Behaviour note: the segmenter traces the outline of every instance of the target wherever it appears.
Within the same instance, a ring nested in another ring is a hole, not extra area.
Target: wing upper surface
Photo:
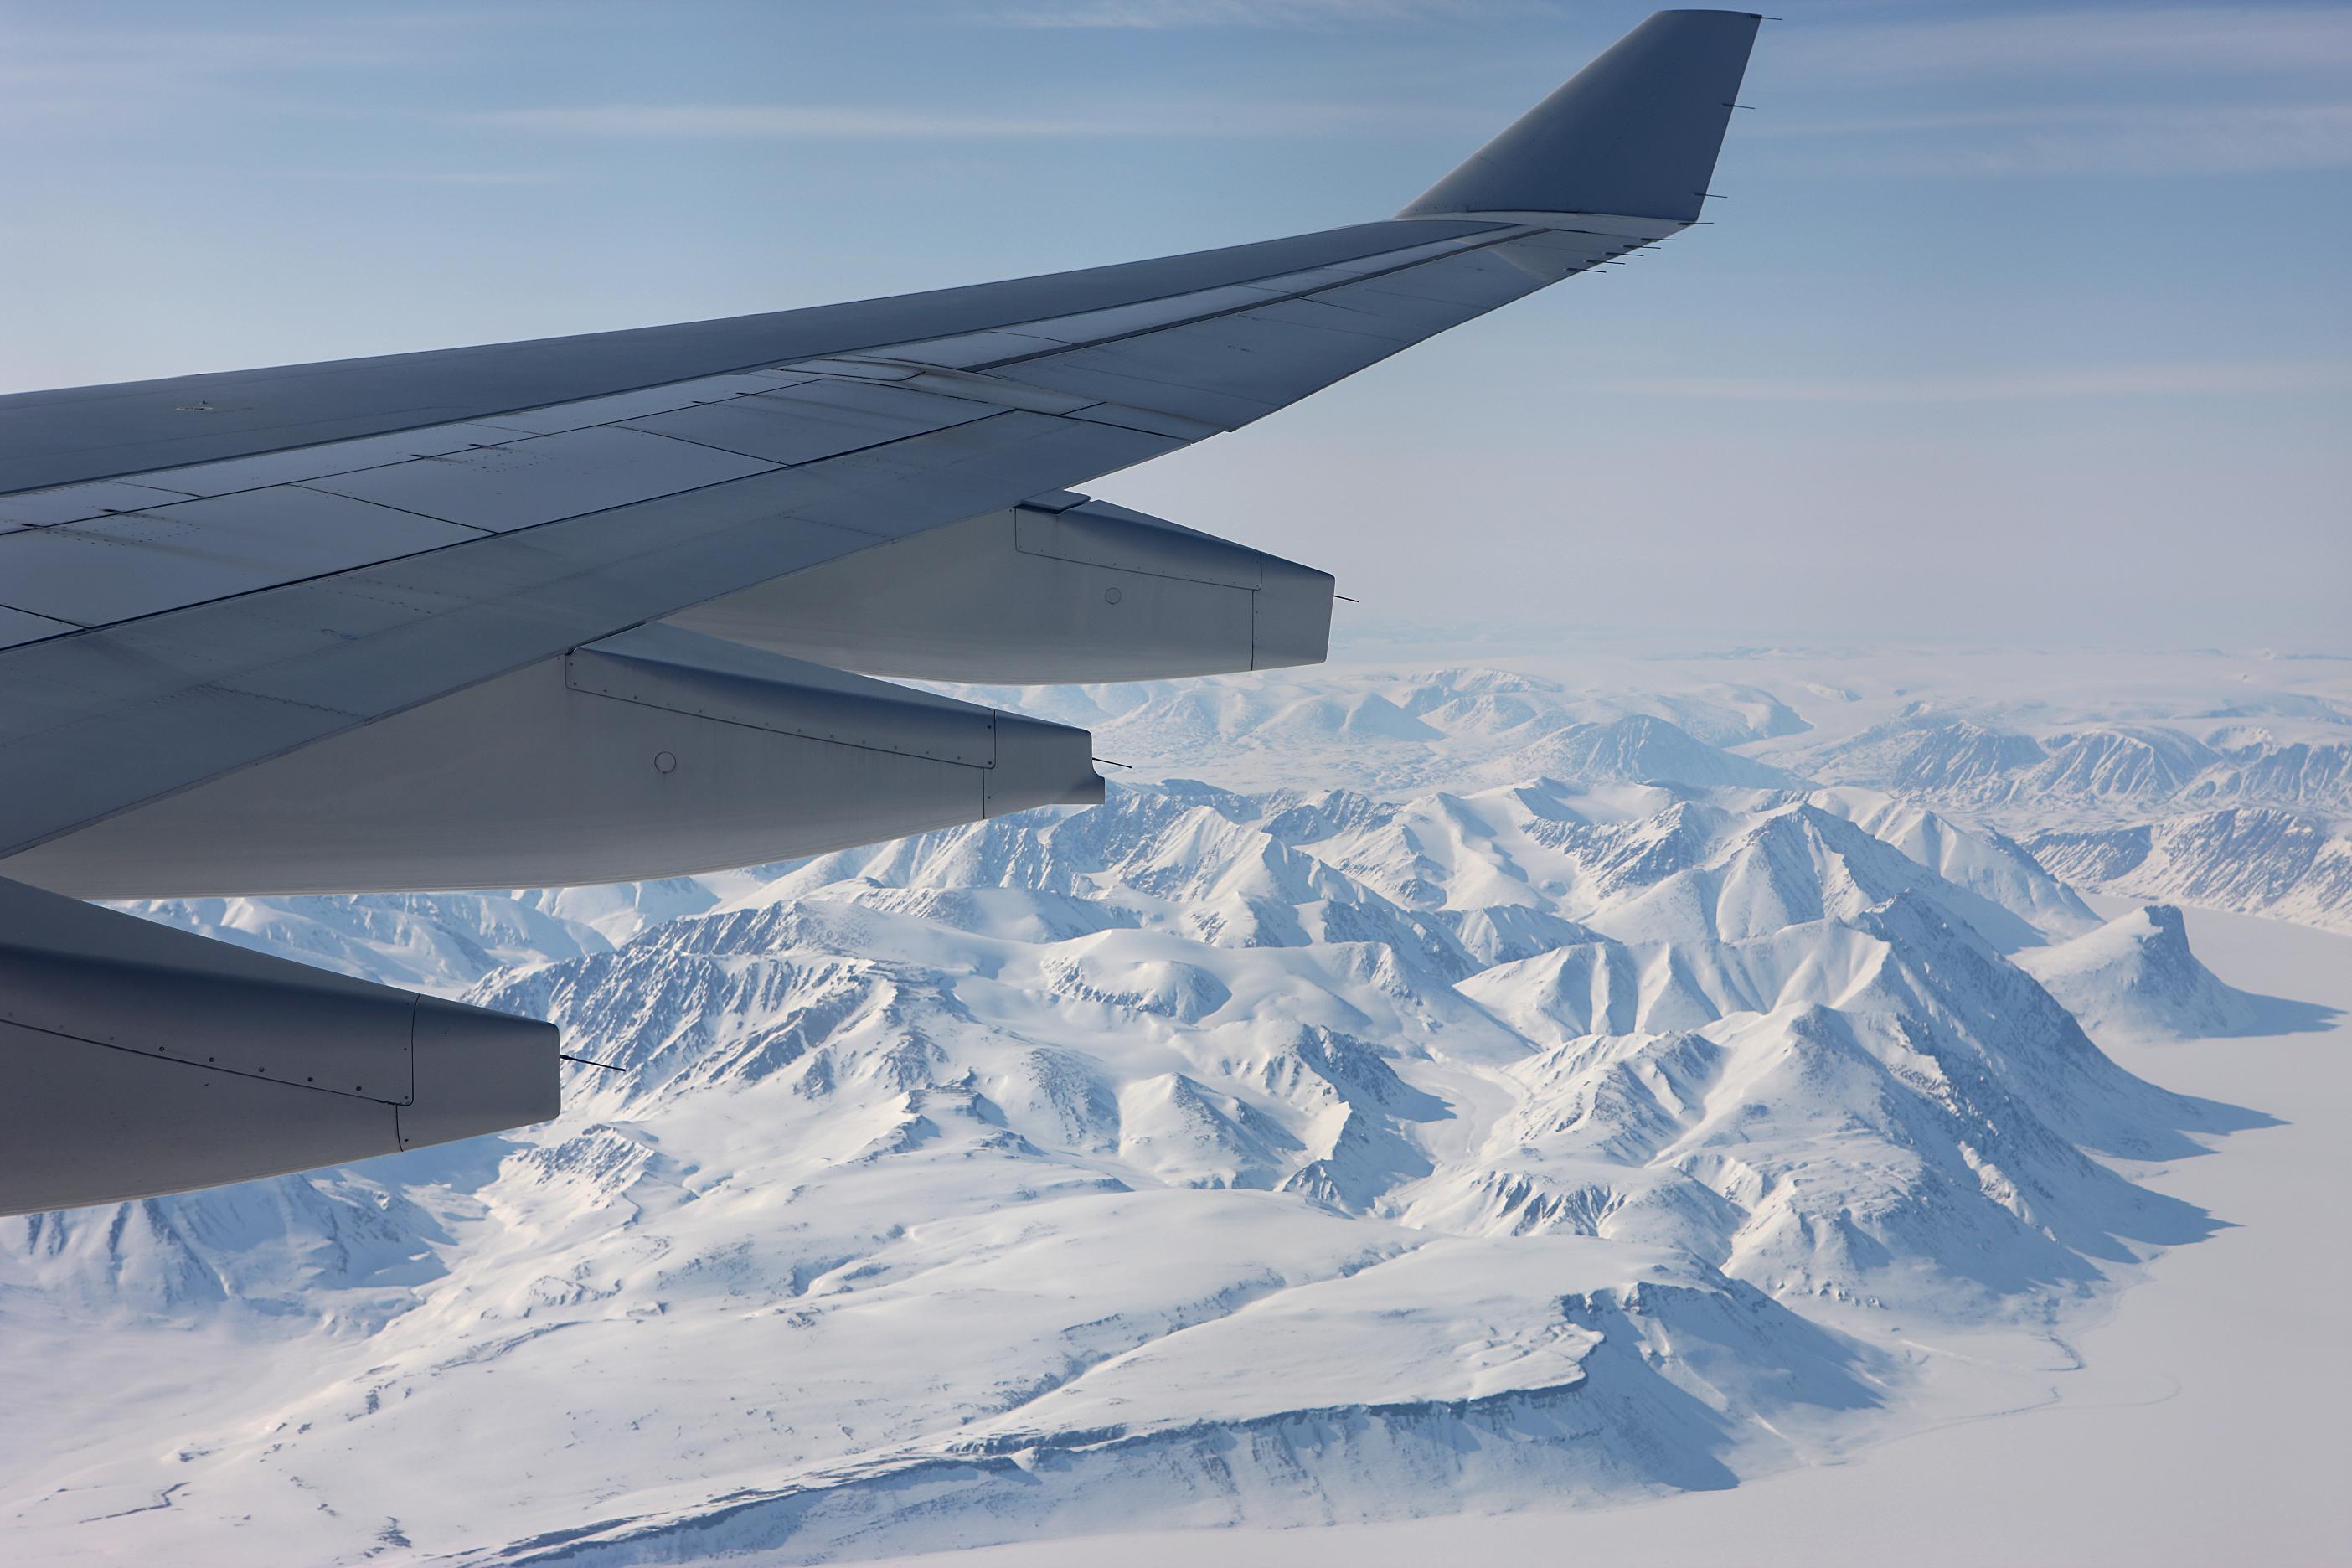
[[[173,932],[63,898],[559,883],[646,878],[805,854],[1045,805],[1102,799],[1086,731],[891,686],[870,676],[1114,679],[1311,663],[1328,649],[1333,579],[1321,571],[1074,494],[1068,488],[1251,422],[1434,333],[1675,232],[1695,216],[1756,23],[1735,13],[1661,13],[1391,221],[1177,258],[858,304],[582,337],[0,398],[0,948],[5,1127],[18,1157],[0,1162],[0,1213],[173,1191],[513,1127],[553,1113],[557,1042],[548,1027],[344,982]]]
[[[75,481],[0,495],[0,856],[156,797],[463,689],[612,633],[839,556],[1073,486],[1248,423],[1429,336],[1680,229],[1684,220],[1633,213],[1418,216],[1192,256],[848,307],[476,350],[0,399],[0,485],[66,475]]]
[[[477,418],[498,412],[579,400],[857,349],[895,339],[969,332],[1076,310],[1112,308],[1369,256],[1397,246],[1393,224],[1375,223],[1185,255],[898,297],[727,319],[525,342],[0,396],[0,493]],[[1476,221],[1448,222],[1415,238],[1476,231]]]
[[[1491,250],[1552,241],[1498,226],[1432,247],[1415,225],[1400,225],[1409,255],[1391,271],[1365,267],[1267,283],[1246,295],[1153,301],[1150,317],[1047,318],[1028,353],[972,361],[971,335],[546,407],[499,425],[481,421],[142,474],[138,496],[113,479],[0,500],[0,518],[26,524],[0,538],[0,585],[24,642],[0,655],[0,846],[14,850],[173,789],[383,716],[617,629],[869,545],[1099,477],[1251,419],[1543,280]],[[1286,319],[1323,292],[1344,329]],[[1407,280],[1452,261],[1455,276]]]

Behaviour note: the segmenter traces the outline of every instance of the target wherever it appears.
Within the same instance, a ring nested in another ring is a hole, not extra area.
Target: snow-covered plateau
[[[1267,678],[1016,694],[1029,710],[1086,722],[1132,771],[1101,808],[1032,814],[803,863],[625,888],[490,894],[181,901],[144,913],[341,969],[556,1019],[576,1055],[561,1121],[524,1132],[303,1177],[0,1224],[0,1549],[22,1562],[610,1563],[831,1561],[1202,1526],[1285,1527],[1580,1509],[1719,1492],[1802,1472],[1867,1478],[1885,1445],[2097,1384],[2079,1348],[2141,1279],[2240,1223],[2176,1181],[2301,1118],[2280,1077],[2175,1080],[2166,1053],[2251,1048],[2342,1057],[2335,992],[2206,965],[2176,904],[2226,904],[2351,927],[2352,893],[2311,870],[2342,839],[2352,665],[2166,655],[2063,687],[2028,659],[1780,649],[1643,658],[1592,651],[1524,658],[1517,672],[1391,659]],[[2285,815],[2319,836],[2290,893],[2254,895],[2273,838],[2222,836],[2241,880],[2187,883],[2179,825],[2223,813]],[[2128,866],[2053,849],[2138,830],[2150,847]],[[2172,900],[2093,907],[2070,883]]]

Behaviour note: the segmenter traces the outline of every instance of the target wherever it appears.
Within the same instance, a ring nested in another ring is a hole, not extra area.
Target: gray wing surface
[[[974,680],[1120,679],[1308,662],[1323,655],[1332,580],[1318,572],[1076,494],[1071,488],[1252,422],[1436,332],[1675,234],[1696,219],[1757,25],[1748,14],[1674,11],[1657,15],[1394,219],[1223,250],[889,300],[632,331],[0,398],[0,877],[73,897],[593,881],[751,863],[1050,802],[1100,798],[1084,733],[889,685],[880,674]],[[171,1181],[227,1179],[207,1165]]]

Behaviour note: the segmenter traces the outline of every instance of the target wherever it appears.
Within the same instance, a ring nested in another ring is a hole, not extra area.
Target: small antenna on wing
[[[593,1059],[563,1053],[558,1053],[560,1059],[588,1066],[609,1071],[627,1071],[626,1068],[617,1064],[597,1061]]]

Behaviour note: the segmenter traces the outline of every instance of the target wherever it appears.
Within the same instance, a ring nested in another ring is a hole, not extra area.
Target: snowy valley
[[[2117,1065],[2116,1043],[2321,1029],[2326,1009],[2233,988],[2204,968],[2168,905],[2100,918],[2077,886],[2352,924],[2345,705],[2298,688],[2261,703],[2274,738],[2156,740],[2221,721],[2069,715],[1957,736],[1943,696],[1860,690],[1832,658],[1712,658],[1565,679],[1449,667],[1021,694],[1030,710],[1087,723],[1134,771],[1101,808],[1030,814],[803,863],[630,888],[526,893],[185,901],[146,913],[336,967],[557,1020],[573,1053],[562,1119],[529,1132],[308,1177],[10,1223],[0,1234],[0,1355],[14,1389],[0,1524],[36,1560],[550,1563],[810,1562],[1142,1527],[1313,1524],[1708,1491],[2031,1399],[2147,1258],[2222,1223],[2140,1177],[2272,1121],[2279,1109],[2177,1094]],[[2304,822],[2316,847],[2199,829],[2215,815]],[[78,1388],[117,1389],[93,1417]]]

